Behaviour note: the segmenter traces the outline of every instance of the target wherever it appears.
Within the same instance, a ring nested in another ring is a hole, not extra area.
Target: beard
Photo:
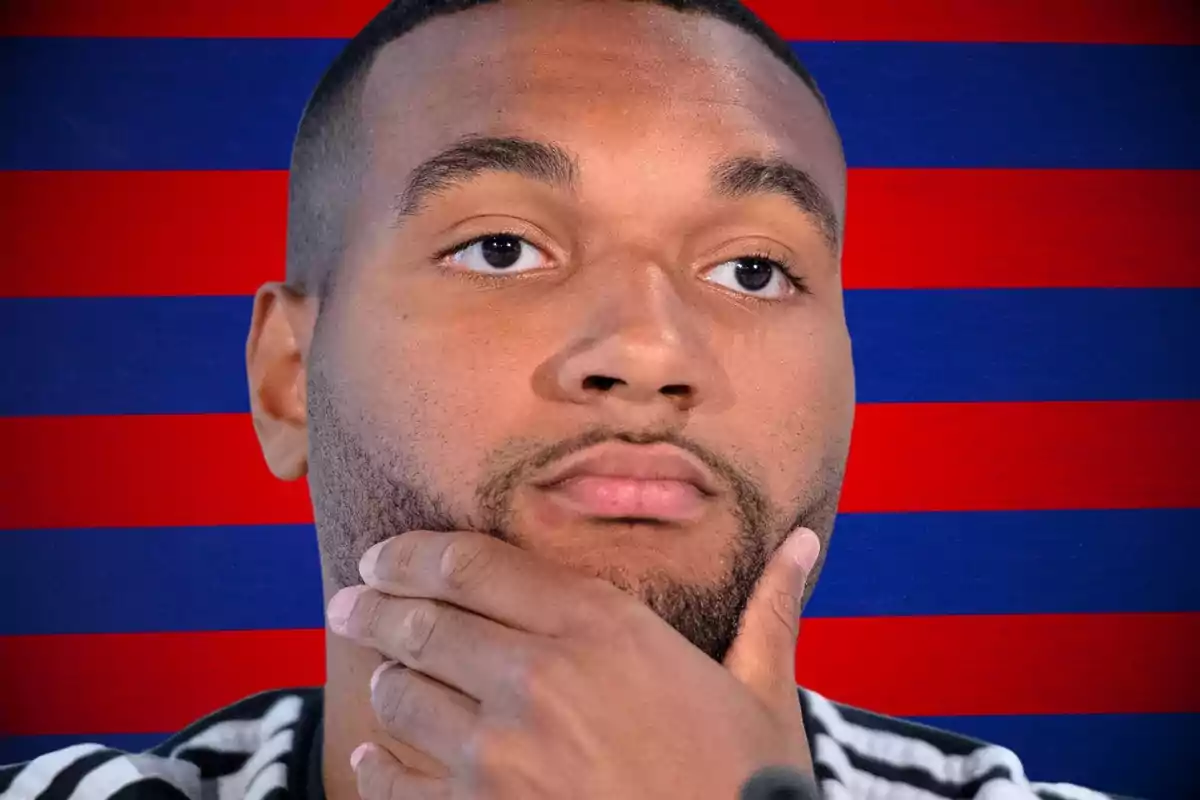
[[[449,501],[421,479],[420,464],[382,443],[370,448],[359,430],[369,430],[368,424],[350,425],[337,404],[335,393],[318,363],[311,365],[308,378],[309,482],[326,580],[334,590],[361,583],[357,566],[365,550],[406,530],[478,531],[535,553],[513,529],[512,495],[534,472],[572,453],[609,441],[643,444],[666,443],[691,452],[732,489],[736,533],[730,541],[727,573],[715,584],[686,583],[662,569],[632,578],[616,567],[594,574],[635,596],[694,645],[717,662],[723,662],[738,633],[742,615],[780,537],[771,520],[789,520],[785,533],[798,527],[811,528],[826,542],[832,528],[841,481],[841,467],[833,464],[823,467],[812,491],[788,513],[774,514],[763,492],[739,467],[695,442],[672,432],[642,434],[597,427],[551,445],[514,441],[494,454],[475,493],[475,518],[465,519],[451,512]],[[821,566],[819,562],[809,580],[805,601]]]

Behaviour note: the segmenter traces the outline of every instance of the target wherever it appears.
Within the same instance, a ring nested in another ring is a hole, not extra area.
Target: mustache
[[[702,444],[673,430],[640,431],[609,427],[595,427],[565,439],[529,450],[528,446],[518,448],[525,451],[517,458],[501,459],[505,464],[486,471],[490,474],[477,489],[477,501],[491,530],[504,529],[512,493],[532,475],[560,460],[598,445],[611,442],[639,445],[666,444],[685,450],[706,465],[717,478],[731,488],[737,514],[743,523],[761,525],[769,516],[768,504],[763,494],[746,470]],[[502,450],[518,449],[514,445]]]
[[[646,445],[665,444],[677,447],[690,453],[700,460],[720,477],[727,480],[740,476],[740,471],[725,459],[704,446],[673,431],[634,431],[600,428],[596,428],[539,450],[522,465],[523,471],[537,471],[576,453],[604,443],[619,442],[636,445]]]

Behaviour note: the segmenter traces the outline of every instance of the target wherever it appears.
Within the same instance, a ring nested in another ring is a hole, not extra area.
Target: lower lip
[[[706,498],[692,483],[674,480],[649,480],[594,476],[580,476],[546,488],[547,494],[576,513],[595,518],[610,519],[637,519],[670,522],[695,522],[705,512]]]

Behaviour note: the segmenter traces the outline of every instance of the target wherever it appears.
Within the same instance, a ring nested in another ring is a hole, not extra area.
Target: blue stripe
[[[844,141],[849,165],[859,167],[1133,168],[1194,169],[1200,167],[1200,47],[1105,46],[1070,44],[924,43],[848,43],[794,45],[824,91]]]
[[[1148,800],[1169,800],[1200,796],[1200,779],[1197,772],[1186,767],[1194,758],[1194,744],[1200,741],[1200,714],[1099,714],[1095,715],[1033,715],[919,718],[921,722],[1008,746],[1022,759],[1028,776],[1035,781],[1067,782]],[[53,735],[0,738],[0,764],[21,763],[47,752],[86,742],[94,742],[127,752],[142,752],[166,740],[173,732],[139,734]]]
[[[125,752],[143,752],[167,740],[175,732],[163,733],[114,734],[110,733],[100,733],[92,735],[81,735],[73,734],[26,736],[0,736],[0,765],[23,763],[44,754],[75,745],[94,743]]]
[[[1200,611],[1200,581],[1194,580],[1194,566],[1200,559],[1200,510],[931,513],[844,515],[839,522],[830,557],[806,617],[846,617],[902,615]],[[318,628],[324,624],[316,538],[310,525],[246,527],[8,531],[0,534],[0,635]],[[47,565],[53,565],[53,580],[47,578]]]
[[[938,717],[919,718],[921,722],[1008,747],[1020,757],[1031,782],[1067,782],[1118,795],[1153,800],[1177,800],[1200,797],[1200,773],[1194,768],[1196,744],[1200,742],[1200,714],[1096,714],[1088,715],[1037,715]],[[1048,654],[1047,669],[1054,669],[1052,654]]]
[[[860,402],[887,402],[1193,399],[1200,397],[1200,371],[1191,366],[1200,347],[1200,289],[1041,289],[1037,290],[863,290],[847,293],[847,311],[854,340]],[[243,352],[252,299],[236,297],[0,299],[0,415],[56,415],[244,412],[248,404]]]
[[[1200,290],[1146,289],[978,289],[970,290],[859,290],[847,292],[847,314],[853,343],[860,402],[1019,401],[1192,399],[1200,396],[1200,371],[1190,366],[1200,349]]]
[[[1200,557],[1200,509],[1141,509],[1090,511],[935,512],[882,514],[844,514],[839,516],[828,559],[805,616],[848,617],[902,615],[1200,611],[1200,587],[1193,566]]]
[[[1200,107],[1193,90],[1200,82],[1200,48],[1048,44],[808,42],[794,45],[822,84],[843,134],[851,167],[970,167],[1200,168]],[[0,105],[0,169],[286,169],[292,136],[307,95],[343,43],[334,40],[66,39],[11,39],[0,42],[0,67],[8,81]]]
[[[23,597],[20,608],[0,608],[0,635],[319,628],[325,626],[317,540],[311,525],[9,531],[0,533],[4,558],[0,566],[0,598],[7,600]],[[54,577],[48,580],[47,565],[53,565]]]

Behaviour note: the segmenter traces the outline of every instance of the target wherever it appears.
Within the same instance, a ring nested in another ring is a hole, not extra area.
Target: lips
[[[591,448],[561,462],[533,483],[553,502],[572,512],[594,518],[678,522],[694,521],[700,517],[717,491],[716,480],[705,465],[689,453],[671,445],[646,446],[612,443]]]

